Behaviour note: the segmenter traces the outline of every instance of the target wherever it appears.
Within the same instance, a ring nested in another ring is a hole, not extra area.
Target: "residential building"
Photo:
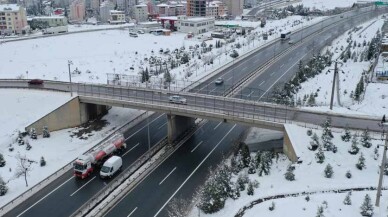
[[[187,3],[187,16],[204,17],[206,16],[206,0],[188,0]]]
[[[169,13],[169,5],[165,4],[158,4],[157,7],[157,13],[158,13],[160,17],[170,16]]]
[[[214,3],[212,3],[212,2],[208,4],[206,8],[206,16],[209,17],[218,17],[218,5]]]
[[[183,4],[177,4],[176,7],[176,16],[185,15],[186,15],[186,6]]]
[[[136,5],[134,9],[134,17],[137,22],[144,22],[148,20],[148,9],[147,5],[143,4],[139,4],[141,5]]]
[[[231,16],[235,17],[236,16],[241,16],[243,13],[243,0],[223,0],[223,1],[227,6],[228,10],[228,14]]]
[[[5,34],[16,33],[16,34],[25,33],[28,29],[29,28],[27,23],[26,12],[25,8],[22,7],[15,4],[6,4],[4,5],[0,5],[0,32],[1,34]]]
[[[209,31],[213,29],[214,29],[215,20],[214,18],[202,17],[196,17],[178,16],[177,24],[177,31],[185,33],[201,34]]]
[[[48,23],[49,27],[64,26],[68,25],[67,18],[63,16],[47,16],[45,17],[34,17],[30,20],[34,20],[46,22]]]
[[[74,0],[70,5],[70,20],[73,22],[80,22],[84,20],[85,18],[85,4],[83,0]]]
[[[110,14],[109,23],[112,24],[122,24],[126,22],[125,17],[125,13],[124,11],[112,10],[111,9]]]
[[[101,3],[100,10],[100,21],[106,23],[109,21],[110,17],[110,11],[113,10],[114,10],[115,6],[112,2],[108,1],[105,1]]]

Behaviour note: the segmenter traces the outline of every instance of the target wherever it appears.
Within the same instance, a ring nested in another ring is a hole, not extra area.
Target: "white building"
[[[232,16],[241,16],[243,12],[243,0],[223,0],[224,2],[227,6],[228,10],[228,14]]]
[[[112,2],[108,1],[104,1],[106,2],[102,2],[100,6],[100,18],[101,22],[105,22],[105,23],[109,21],[110,17],[110,11],[114,9],[115,5]]]
[[[125,19],[125,13],[124,11],[112,10],[111,9],[110,14],[109,23],[112,24],[122,24],[126,22]]]
[[[144,4],[139,4],[141,5],[136,5],[134,9],[134,17],[137,22],[144,22],[148,20],[148,6]]]
[[[185,33],[201,34],[209,31],[213,29],[214,29],[215,20],[214,18],[200,17],[192,17],[188,18],[187,16],[178,16],[178,20],[176,25],[177,27],[177,31]]]

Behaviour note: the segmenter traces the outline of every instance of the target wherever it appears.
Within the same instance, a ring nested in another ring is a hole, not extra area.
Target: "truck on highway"
[[[290,39],[291,33],[292,32],[289,32],[285,33],[281,33],[281,41],[285,41],[289,39]]]
[[[68,27],[66,26],[57,26],[55,27],[50,27],[42,30],[43,34],[53,34],[64,33],[68,32]]]
[[[117,172],[122,169],[122,161],[121,157],[117,156],[112,156],[104,163],[100,171],[100,176],[101,178],[105,178],[109,177],[110,178]]]
[[[74,167],[74,176],[83,179],[89,176],[95,169],[100,167],[109,157],[116,153],[118,153],[125,149],[126,147],[124,136],[121,134],[116,134],[104,142],[100,145],[90,150],[76,159],[73,165]]]

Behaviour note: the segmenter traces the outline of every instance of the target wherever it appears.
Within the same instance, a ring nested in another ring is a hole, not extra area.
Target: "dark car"
[[[43,80],[39,79],[33,79],[27,82],[29,83],[27,84],[32,85],[42,85],[43,84]]]

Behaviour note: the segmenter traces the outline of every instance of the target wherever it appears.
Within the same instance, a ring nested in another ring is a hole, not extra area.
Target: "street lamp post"
[[[379,207],[380,203],[380,199],[381,195],[382,186],[384,171],[386,163],[386,155],[388,147],[388,133],[387,133],[385,138],[385,142],[383,146],[384,148],[384,150],[382,158],[382,163],[380,167],[380,170],[379,179],[377,191],[376,198],[375,206],[378,207]],[[381,126],[383,130],[383,137],[384,135],[384,127],[386,126],[384,118],[385,117],[384,115],[382,122],[381,121]]]
[[[73,97],[72,89],[72,85],[71,74],[70,65],[74,64],[73,63],[72,61],[68,60],[68,70],[69,74],[70,88],[71,97]]]

